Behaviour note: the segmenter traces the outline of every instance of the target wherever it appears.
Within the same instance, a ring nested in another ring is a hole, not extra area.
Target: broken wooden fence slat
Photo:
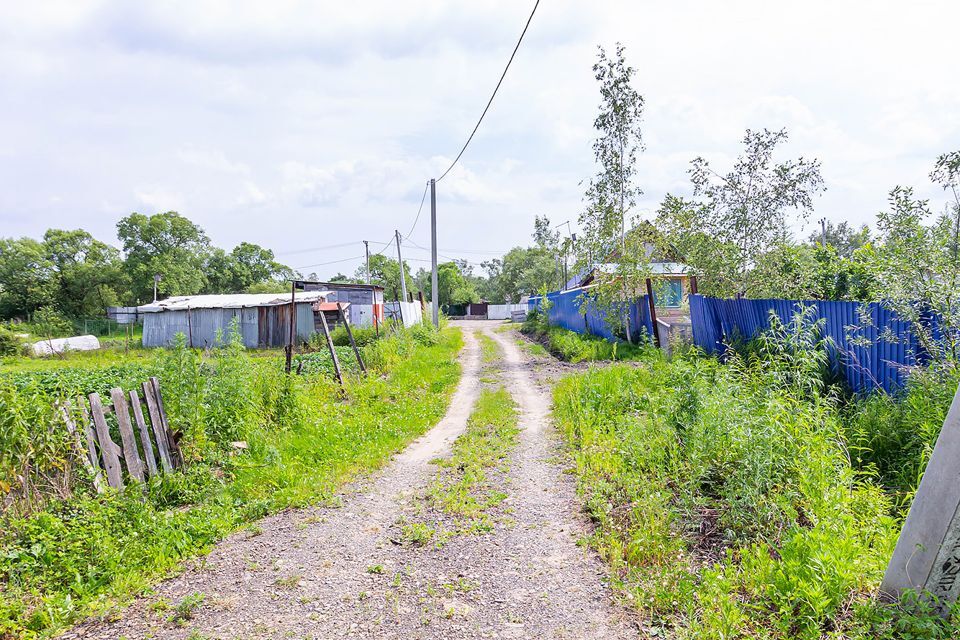
[[[151,424],[155,437],[161,464],[165,473],[173,471],[173,464],[170,457],[166,434],[163,427],[155,398],[152,389],[152,383],[148,381],[142,384],[145,399],[150,417]]]
[[[148,472],[151,478],[158,476],[158,470],[149,431],[142,412],[141,402],[136,390],[130,390],[129,395],[134,417],[139,435]]]
[[[98,444],[96,435],[86,403],[82,397],[77,398],[81,414],[86,442],[90,461],[96,471],[94,479],[98,492],[103,490],[103,477],[101,471],[101,467],[97,451]]]
[[[165,412],[159,381],[156,377],[151,377],[150,382],[155,396],[157,407],[161,421],[163,430],[167,438],[168,449],[170,454],[172,463],[175,468],[182,466],[183,461],[182,454],[176,439],[169,426],[169,422]]]
[[[130,411],[124,392],[119,388],[112,388],[110,392],[120,432],[126,466],[128,473],[134,480],[142,483],[145,479],[143,469],[143,463],[140,458],[137,443],[137,439],[134,433],[130,419]]]
[[[97,464],[95,448],[88,449],[84,445],[82,433],[77,427],[70,413],[72,406],[68,400],[65,404],[58,406],[69,433],[74,442],[77,452],[81,459],[84,466],[91,476],[95,488],[98,493],[101,493],[103,489],[99,464]]]
[[[98,394],[92,392],[89,396],[90,408],[95,426],[103,464],[107,477],[110,486],[119,489],[123,487],[123,483],[119,458],[117,454],[117,447],[110,437],[109,428],[105,419],[104,410],[102,403]]]

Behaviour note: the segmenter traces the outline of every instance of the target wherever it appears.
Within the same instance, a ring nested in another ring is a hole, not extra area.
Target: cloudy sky
[[[0,236],[41,236],[47,227],[83,228],[114,244],[116,220],[129,213],[175,210],[201,224],[215,243],[228,248],[245,239],[271,247],[286,264],[325,276],[355,271],[366,238],[377,251],[396,229],[410,231],[428,178],[442,172],[456,154],[482,109],[533,5],[532,1],[439,1],[103,2],[38,0],[0,3]],[[926,177],[937,154],[960,147],[960,86],[956,74],[955,30],[960,21],[960,2],[813,0],[801,3],[728,0],[621,1],[543,0],[499,95],[462,162],[438,187],[440,253],[480,261],[528,241],[536,213],[575,222],[581,207],[582,181],[594,172],[590,143],[598,93],[591,71],[597,45],[624,43],[645,103],[645,152],[640,160],[641,212],[650,216],[665,193],[688,193],[687,165],[697,154],[728,167],[746,128],[788,128],[792,139],[782,155],[819,157],[829,191],[818,200],[816,217],[871,223],[895,184],[912,185],[936,202],[944,200]],[[425,210],[410,241],[428,247],[429,215]],[[429,254],[412,246],[405,256],[421,267]]]

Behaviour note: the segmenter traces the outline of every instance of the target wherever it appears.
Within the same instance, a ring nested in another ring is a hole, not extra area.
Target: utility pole
[[[430,179],[430,186],[431,212],[431,257],[432,273],[431,277],[432,295],[432,319],[435,327],[439,328],[439,303],[437,257],[437,236],[436,213],[436,200],[435,179]]]
[[[825,217],[820,219],[821,226],[822,230],[822,238],[821,242],[823,247],[826,248],[827,244],[827,220]]]
[[[365,240],[363,242],[365,246],[366,268],[365,267],[366,277],[366,284],[371,284],[370,265],[369,242]]]
[[[400,269],[400,278],[402,298],[400,302],[407,302],[407,291],[405,279],[404,268],[401,253],[401,238],[398,230],[395,230],[396,243],[398,256],[398,261]]]

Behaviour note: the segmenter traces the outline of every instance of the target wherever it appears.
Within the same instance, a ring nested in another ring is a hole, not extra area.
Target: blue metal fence
[[[585,333],[612,340],[616,338],[608,325],[605,312],[598,309],[590,297],[589,288],[578,288],[565,291],[548,293],[546,297],[551,304],[548,314],[548,323],[579,333]],[[634,338],[639,340],[644,334],[651,337],[653,329],[646,295],[629,304],[630,324]],[[529,298],[528,307],[531,311],[540,305],[541,296]]]
[[[839,301],[807,301],[768,299],[721,299],[690,295],[690,314],[695,344],[708,353],[722,353],[726,344],[738,340],[750,340],[769,327],[771,310],[785,323],[789,323],[799,308],[811,307],[815,309],[814,319],[824,319],[824,335],[832,340],[831,365],[845,378],[853,392],[867,392],[879,389],[891,392],[902,386],[905,381],[908,367],[923,363],[927,359],[908,322],[899,320],[896,314],[877,303],[863,303]]]

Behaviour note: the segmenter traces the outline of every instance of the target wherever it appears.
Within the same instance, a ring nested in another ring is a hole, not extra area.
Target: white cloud
[[[149,186],[134,189],[134,195],[137,201],[149,209],[148,213],[169,211],[181,209],[184,202],[182,195],[172,190],[156,186]]]
[[[413,223],[426,180],[446,169],[476,121],[529,12],[532,2],[453,3],[436,0],[355,3],[182,1],[169,3],[71,2],[5,3],[0,8],[0,217],[5,235],[41,235],[47,226],[82,226],[111,241],[116,220],[132,211],[178,210],[203,226],[215,241],[229,247],[248,239],[281,252],[344,241],[381,240]],[[666,192],[685,193],[689,159],[702,154],[723,170],[736,157],[745,128],[788,128],[792,137],[783,155],[820,157],[829,191],[817,202],[817,214],[834,220],[871,221],[895,184],[910,184],[937,199],[925,176],[937,154],[960,146],[960,89],[955,82],[952,26],[960,19],[960,4],[946,0],[928,3],[842,3],[814,0],[799,8],[756,0],[715,3],[691,0],[667,3],[543,2],[500,93],[460,165],[437,187],[440,246],[497,250],[528,242],[534,214],[575,220],[581,207],[582,181],[594,172],[591,143],[598,94],[591,70],[596,45],[624,42],[647,106],[643,125],[647,149],[640,159],[641,211],[651,212]],[[351,248],[297,256],[305,265],[359,254]],[[426,244],[428,214],[421,216],[413,240]],[[350,263],[329,268],[353,271]]]

